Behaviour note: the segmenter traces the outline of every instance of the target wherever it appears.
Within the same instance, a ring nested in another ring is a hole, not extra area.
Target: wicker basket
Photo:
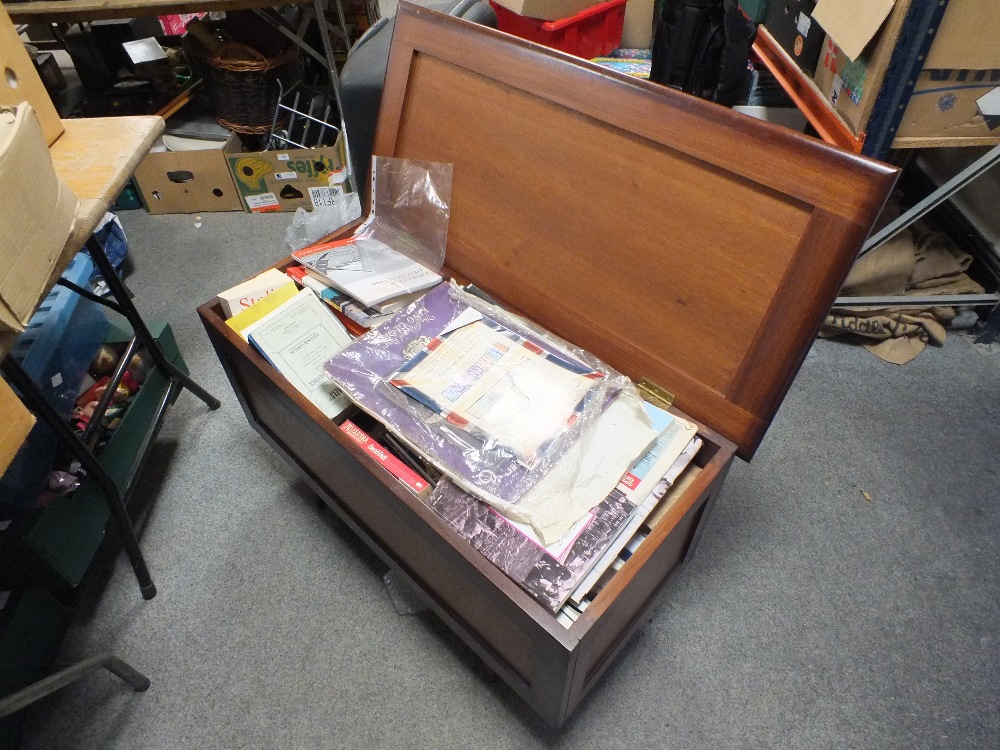
[[[279,98],[279,79],[286,89],[301,76],[299,50],[294,46],[276,56],[268,58],[253,48],[236,42],[226,42],[219,46],[214,54],[197,45],[193,45],[193,52],[204,65],[207,87],[212,97],[219,123],[235,132],[258,135],[268,133],[272,126]]]

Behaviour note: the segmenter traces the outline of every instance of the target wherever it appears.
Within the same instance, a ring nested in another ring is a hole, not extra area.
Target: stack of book
[[[441,282],[442,277],[375,239],[352,238],[314,245],[291,253],[292,258],[300,264],[286,269],[286,273],[300,284],[314,290],[323,301],[330,305],[347,328],[360,335],[390,319],[394,314],[418,298],[429,288]]]
[[[365,336],[326,364],[326,371],[361,409],[375,416],[417,457],[434,465],[443,475],[426,503],[450,526],[554,614],[597,567],[608,568],[633,531],[656,506],[655,488],[665,478],[659,497],[690,461],[700,445],[696,426],[638,398],[633,388],[591,356],[571,350],[496,307],[477,309],[471,297],[452,285],[442,285],[430,291],[377,336]]]
[[[664,499],[702,446],[695,425],[637,397],[633,391],[599,387],[609,375],[518,325],[514,318],[492,318],[456,300],[446,284],[427,294],[442,278],[376,242],[353,240],[317,245],[294,254],[301,265],[270,271],[220,294],[231,327],[252,345],[327,417],[338,418],[342,431],[484,556],[568,627],[641,543],[669,499]],[[511,459],[497,484],[482,485],[484,467],[462,464],[474,453],[480,463],[493,450]],[[428,320],[435,330],[392,325],[392,332],[353,339],[409,305],[406,320]],[[440,442],[420,438],[429,423],[442,425],[465,446],[448,453]],[[367,361],[377,362],[378,372],[363,372]],[[377,380],[382,391],[367,392]]]

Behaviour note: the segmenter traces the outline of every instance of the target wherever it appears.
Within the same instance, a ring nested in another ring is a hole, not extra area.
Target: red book
[[[420,476],[349,420],[345,420],[340,427],[343,432],[375,459],[395,477],[411,489],[415,494],[422,495],[429,491],[430,485]]]

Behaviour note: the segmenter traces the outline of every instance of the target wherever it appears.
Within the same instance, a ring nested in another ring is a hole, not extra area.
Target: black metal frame
[[[126,507],[141,469],[164,420],[166,412],[183,388],[187,388],[212,410],[219,408],[220,402],[168,359],[132,302],[129,293],[93,234],[86,243],[86,249],[108,285],[112,299],[98,296],[70,282],[60,280],[60,284],[123,315],[131,326],[135,335],[128,345],[82,437],[77,435],[51,404],[38,386],[10,354],[0,362],[0,368],[11,384],[20,392],[22,400],[55,434],[60,443],[84,468],[102,490],[138,582],[143,598],[148,600],[156,596],[156,589],[143,556]],[[96,430],[134,354],[142,346],[152,359],[154,365],[168,380],[168,386],[146,433],[124,485],[121,489],[93,453],[97,435]]]

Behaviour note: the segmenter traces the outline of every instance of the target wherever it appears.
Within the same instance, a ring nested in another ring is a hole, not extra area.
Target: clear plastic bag
[[[304,248],[354,221],[361,216],[360,200],[355,193],[335,195],[332,205],[319,206],[310,211],[300,207],[294,213],[292,223],[286,231],[286,248],[289,253]]]
[[[459,486],[512,518],[530,524],[540,531],[538,519],[530,512],[518,507],[518,501],[566,455],[570,455],[580,437],[616,394],[626,391],[638,401],[639,397],[630,381],[597,358],[532,324],[467,292],[452,282],[436,287],[389,321],[347,347],[325,365],[325,372],[364,410],[372,415],[437,466]],[[532,346],[550,353],[580,368],[597,374],[574,419],[558,437],[547,444],[529,467],[512,448],[461,426],[441,413],[417,401],[389,382],[400,367],[452,324],[468,315],[470,309],[497,323]],[[558,493],[552,493],[551,502],[557,504],[568,501]]]
[[[374,156],[373,161],[372,184],[372,208],[370,217],[354,235],[359,239],[373,238],[382,242],[427,268],[437,271],[444,265],[452,187],[452,164]]]
[[[411,616],[427,610],[427,606],[422,596],[391,570],[385,573],[382,579],[383,584],[389,596],[394,608],[398,615]]]

